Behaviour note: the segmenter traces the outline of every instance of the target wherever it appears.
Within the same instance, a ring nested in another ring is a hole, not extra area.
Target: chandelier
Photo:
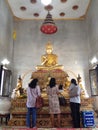
[[[57,32],[57,26],[55,24],[53,18],[52,20],[52,16],[49,12],[48,10],[48,13],[40,29],[42,33],[49,34],[53,34]]]

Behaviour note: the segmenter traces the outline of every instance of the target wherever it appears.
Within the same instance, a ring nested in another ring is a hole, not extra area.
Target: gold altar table
[[[26,105],[26,98],[22,99],[17,99],[19,98],[15,99],[14,99],[11,101],[12,103],[11,113],[11,117],[8,123],[9,126],[26,126],[26,110],[27,112]],[[38,109],[37,114],[37,127],[40,128],[50,128],[52,127],[51,124],[49,112],[49,109],[48,104],[44,104],[46,105],[40,109]],[[70,108],[69,103],[69,99],[67,99],[67,105],[65,107],[61,107],[61,127],[64,128],[64,127],[68,128],[72,128],[72,121]],[[87,98],[89,99],[82,99],[81,106],[81,111],[84,111],[89,110],[93,111],[93,107],[92,105],[93,99],[91,98]],[[57,118],[55,114],[55,127],[57,127]],[[82,123],[81,126],[82,128]]]

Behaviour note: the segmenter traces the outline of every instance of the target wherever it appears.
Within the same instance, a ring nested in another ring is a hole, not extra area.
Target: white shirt
[[[69,92],[71,89],[74,89],[74,87],[78,87],[78,94],[79,96],[72,97],[70,98],[70,102],[79,103],[81,102],[80,97],[81,89],[78,84],[77,86],[72,83],[69,88]]]
[[[40,88],[38,85],[34,88],[30,88],[28,85],[27,92],[27,107],[35,107],[35,104],[37,96],[40,96],[41,95]]]

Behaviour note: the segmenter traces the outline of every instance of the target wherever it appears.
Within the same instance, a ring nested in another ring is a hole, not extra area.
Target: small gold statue
[[[62,65],[58,65],[57,60],[58,60],[58,56],[57,55],[52,53],[53,51],[53,47],[51,43],[49,41],[46,45],[46,54],[42,55],[41,60],[41,65],[37,65],[36,69],[38,70],[42,70],[46,69],[44,70],[58,69],[63,69],[63,66]]]
[[[24,89],[22,87],[22,80],[21,76],[19,76],[16,88],[15,87],[15,92],[16,90],[19,96],[20,96],[24,93]]]
[[[83,86],[82,83],[82,79],[80,75],[81,74],[78,74],[77,81],[81,89],[81,98],[84,97],[86,97],[86,91]]]
[[[18,98],[22,95],[24,94],[24,89],[22,87],[22,80],[21,76],[19,76],[17,81],[17,85],[15,89],[13,89],[11,97],[11,98],[15,99],[13,98]]]

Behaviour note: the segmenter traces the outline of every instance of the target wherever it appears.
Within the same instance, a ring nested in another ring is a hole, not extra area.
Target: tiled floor
[[[35,129],[31,128],[32,129],[28,128],[15,128],[11,127],[13,128],[9,127],[3,127],[1,128],[0,126],[0,130],[98,130],[98,128],[33,128]]]
[[[22,127],[18,126],[13,126],[11,127],[6,125],[4,121],[1,125],[0,123],[0,130],[30,130],[24,126],[20,126]],[[98,117],[94,119],[95,123],[95,128],[89,129],[84,129],[86,128],[82,129],[84,128],[77,129],[80,130],[85,130],[83,129],[88,130],[98,130]],[[36,130],[56,130],[58,129],[56,128],[39,128]],[[59,129],[57,130],[75,130],[72,128],[61,128]],[[32,130],[34,129],[29,129]]]

